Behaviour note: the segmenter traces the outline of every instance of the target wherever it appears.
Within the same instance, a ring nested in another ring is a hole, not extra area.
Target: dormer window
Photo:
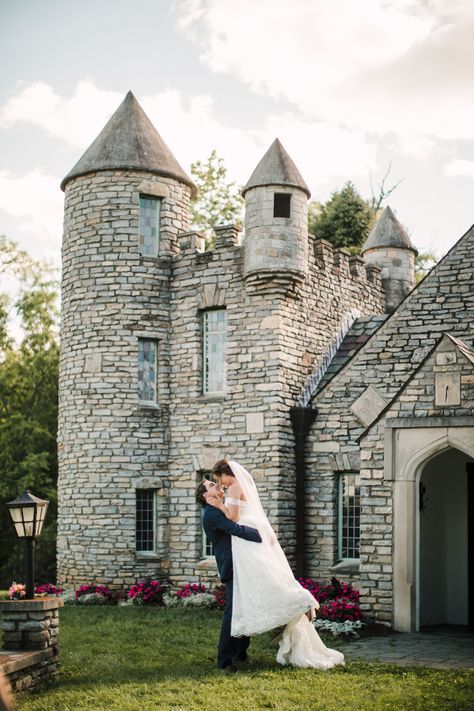
[[[291,194],[281,193],[274,193],[274,203],[273,216],[276,217],[291,218]]]
[[[140,195],[139,202],[139,235],[140,255],[148,257],[157,257],[159,250],[160,226],[160,215],[161,199],[149,196]]]

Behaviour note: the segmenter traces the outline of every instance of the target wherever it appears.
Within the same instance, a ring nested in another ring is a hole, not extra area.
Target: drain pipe
[[[304,577],[305,573],[305,495],[304,477],[305,471],[305,449],[307,436],[314,421],[317,415],[317,410],[310,407],[297,406],[290,408],[290,415],[295,441],[296,495],[296,577]]]

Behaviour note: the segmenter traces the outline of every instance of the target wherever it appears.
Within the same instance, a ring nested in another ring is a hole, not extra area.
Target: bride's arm
[[[209,504],[217,508],[231,521],[236,522],[240,519],[240,508],[239,503],[234,503],[229,502],[226,506],[220,498],[212,496],[208,496],[206,500]],[[232,502],[238,500],[232,499]]]

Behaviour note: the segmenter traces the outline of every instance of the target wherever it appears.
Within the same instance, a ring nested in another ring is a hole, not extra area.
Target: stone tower
[[[307,201],[310,196],[310,191],[293,161],[277,138],[272,144],[253,172],[243,191],[245,199],[245,252],[244,271],[247,284],[262,284],[269,281],[287,281],[289,285],[296,286],[305,279],[308,269]]]
[[[386,299],[386,310],[389,314],[396,309],[399,304],[412,289],[415,285],[414,264],[415,257],[418,253],[411,241],[405,229],[397,219],[389,206],[387,206],[362,248],[361,253],[367,264],[373,264],[381,270],[381,277]]]
[[[61,356],[60,371],[58,570],[61,582],[89,582],[92,570],[94,580],[122,584],[135,581],[140,574],[150,574],[150,557],[135,550],[136,490],[153,490],[165,497],[169,439],[169,375],[170,285],[172,256],[178,252],[177,233],[189,228],[189,202],[195,186],[176,160],[130,91],[104,128],[61,184],[65,197],[63,254]],[[156,553],[164,560],[164,543],[160,539]]]

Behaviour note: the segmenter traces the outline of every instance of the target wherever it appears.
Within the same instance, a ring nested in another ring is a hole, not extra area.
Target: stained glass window
[[[155,340],[147,339],[138,339],[138,394],[140,402],[145,403],[156,403],[157,399],[157,344]]]
[[[140,252],[141,256],[157,257],[159,249],[160,217],[160,209],[161,203],[160,199],[146,196],[140,196],[139,203],[139,230]]]
[[[227,330],[227,313],[225,309],[214,310],[203,312],[203,393],[223,392],[226,388],[226,352]]]
[[[355,472],[341,474],[339,478],[339,559],[358,559],[360,556],[359,548],[360,534],[360,474]]]
[[[153,489],[136,489],[136,550],[142,552],[153,552],[155,549],[155,511],[156,491]]]

